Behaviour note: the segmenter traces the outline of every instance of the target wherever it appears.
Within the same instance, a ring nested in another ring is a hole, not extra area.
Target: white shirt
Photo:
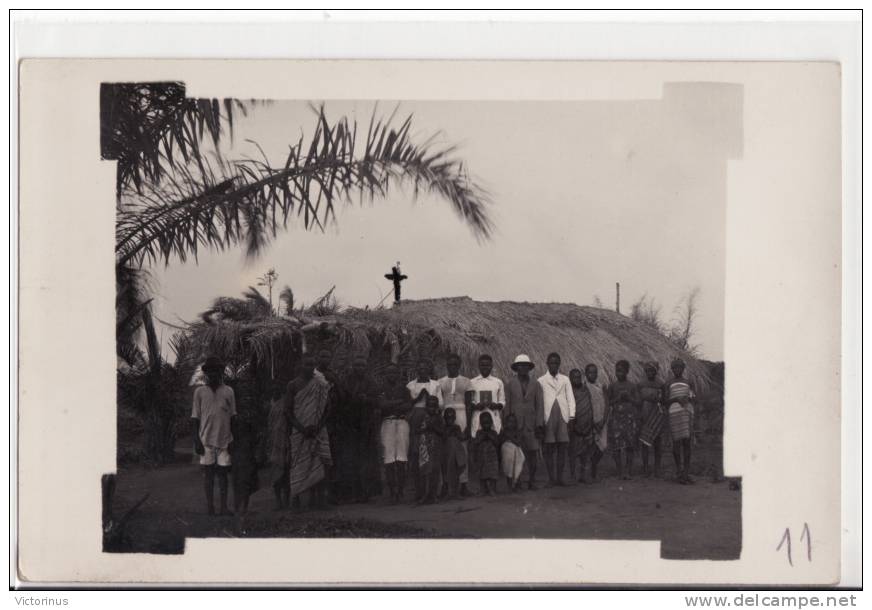
[[[430,396],[435,396],[438,400],[440,408],[443,406],[443,398],[439,382],[432,379],[426,382],[419,382],[416,378],[408,383],[406,387],[409,389],[411,399],[415,399],[420,393],[422,389],[426,389]],[[413,405],[416,408],[421,408],[426,407],[425,399],[422,398]]]
[[[543,391],[543,403],[545,411],[545,419],[547,420],[551,412],[554,403],[557,402],[562,416],[566,422],[575,417],[575,400],[570,381],[568,377],[560,373],[553,377],[549,372],[538,379]]]
[[[480,403],[480,391],[491,391],[492,403],[497,403],[505,406],[505,397],[504,384],[500,379],[490,375],[486,377],[479,375],[470,381],[470,390],[474,390],[473,403]]]
[[[465,395],[466,391],[472,389],[470,386],[471,381],[465,377],[460,375],[453,378],[446,376],[438,380],[444,401],[446,407],[450,407],[456,410],[465,409]]]
[[[491,375],[484,377],[480,375],[471,380],[469,389],[474,391],[472,402],[477,404],[481,402],[480,395],[482,391],[491,391],[491,403],[505,405],[505,394],[503,381]],[[494,425],[494,429],[498,434],[501,430],[501,419],[500,412],[489,409],[473,410],[470,432],[473,438],[474,438],[480,426],[479,421],[481,413],[486,412],[490,413],[492,417]]]
[[[236,416],[235,394],[229,386],[221,384],[214,390],[208,385],[198,387],[194,392],[192,413],[190,417],[199,419],[199,437],[203,445],[225,449],[233,439],[231,428],[231,417]]]

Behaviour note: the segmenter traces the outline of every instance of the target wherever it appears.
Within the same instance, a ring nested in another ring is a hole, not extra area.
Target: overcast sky
[[[411,299],[466,295],[484,301],[505,300],[591,304],[596,294],[607,307],[614,307],[615,282],[621,282],[621,311],[627,313],[632,302],[646,293],[661,303],[665,319],[688,290],[700,287],[698,342],[705,358],[723,359],[726,161],[741,156],[741,88],[729,85],[689,83],[667,85],[663,100],[551,102],[401,102],[398,116],[413,113],[414,135],[422,139],[439,130],[441,142],[460,144],[459,155],[492,195],[496,232],[490,241],[479,243],[443,200],[427,195],[414,202],[410,193],[397,190],[370,205],[341,207],[337,223],[324,233],[293,226],[275,240],[262,258],[247,264],[240,249],[202,255],[198,263],[174,264],[154,270],[157,298],[156,315],[167,322],[192,319],[218,296],[236,296],[271,266],[279,273],[278,290],[285,284],[292,286],[298,303],[310,303],[333,285],[342,304],[375,306],[392,288],[383,276],[397,260],[409,278],[403,285],[403,297]],[[274,165],[281,165],[290,145],[312,132],[315,117],[307,102],[280,102],[258,107],[237,122],[229,157],[260,155],[246,139],[258,142]],[[373,102],[326,102],[327,117],[355,116],[365,127],[373,111]],[[378,107],[388,113],[397,102],[381,101]],[[164,342],[174,330],[162,327]]]

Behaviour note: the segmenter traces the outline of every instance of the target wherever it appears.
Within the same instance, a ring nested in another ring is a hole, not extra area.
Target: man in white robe
[[[569,442],[569,423],[575,416],[575,401],[570,379],[559,372],[561,361],[559,354],[553,353],[548,356],[547,362],[548,372],[538,379],[543,391],[543,401],[546,424],[545,428],[544,451],[549,480],[548,486],[564,486],[563,473],[567,449]]]

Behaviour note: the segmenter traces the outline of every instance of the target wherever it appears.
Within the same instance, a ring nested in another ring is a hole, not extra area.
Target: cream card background
[[[840,541],[841,134],[839,65],[835,63],[278,61],[31,60],[20,63],[20,336],[18,466],[19,577],[32,581],[144,582],[420,582],[701,583],[824,584],[838,581]],[[657,542],[520,540],[188,540],[184,556],[104,555],[100,548],[100,475],[115,470],[114,241],[114,164],[99,161],[99,85],[101,81],[184,80],[190,96],[290,99],[612,99],[659,98],[664,82],[724,82],[744,85],[744,148],[742,160],[731,161],[728,173],[725,359],[727,371],[725,442],[725,474],[743,477],[743,550],[739,561],[662,561]],[[814,535],[813,562],[795,558],[792,568],[776,547],[786,526],[796,537],[806,522]],[[505,561],[505,557],[534,557],[539,561]]]

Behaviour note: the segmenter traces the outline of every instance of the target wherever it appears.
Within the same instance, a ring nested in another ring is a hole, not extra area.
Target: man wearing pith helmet
[[[526,463],[529,470],[529,479],[528,486],[531,490],[536,489],[535,480],[540,443],[545,426],[543,403],[543,394],[541,384],[530,375],[535,365],[527,354],[518,354],[511,366],[515,373],[506,386],[506,402],[505,415],[514,415],[517,422]]]

